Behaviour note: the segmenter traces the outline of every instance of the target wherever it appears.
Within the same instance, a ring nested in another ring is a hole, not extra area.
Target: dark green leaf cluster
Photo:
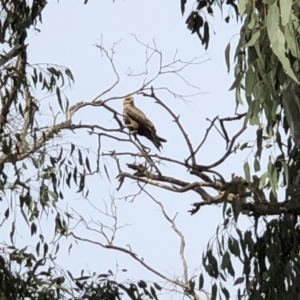
[[[213,16],[213,5],[219,1],[211,0],[197,0],[197,5],[196,9],[192,11],[189,15],[186,20],[187,27],[191,32],[192,34],[196,33],[199,38],[201,42],[205,47],[205,51],[208,47],[210,38],[210,32],[209,23],[207,20],[206,15],[204,11]],[[238,16],[238,8],[234,0],[226,0],[226,4],[232,7],[235,11],[237,18]],[[181,0],[181,9],[183,15],[184,13],[187,0]],[[224,20],[228,23],[230,19],[229,14]],[[220,3],[221,6],[222,8],[223,2]]]
[[[7,256],[0,255],[0,295],[1,299],[8,299],[21,300],[26,298],[39,300],[78,299],[94,299],[117,300],[125,298],[134,300],[151,299],[158,299],[156,292],[162,290],[158,284],[150,285],[143,281],[139,281],[137,285],[132,283],[128,284],[119,283],[109,278],[113,275],[110,271],[109,274],[86,274],[82,271],[80,276],[76,277],[67,270],[58,270],[57,265],[49,263],[55,260],[46,256],[47,250],[46,243],[44,243],[44,251],[41,259],[33,254],[28,252],[26,248],[20,250],[10,247]],[[22,268],[22,272],[15,271]]]
[[[0,201],[3,208],[4,222],[11,222],[10,243],[1,249],[0,264],[0,299],[119,299],[124,297],[136,300],[145,299],[157,299],[156,291],[162,290],[159,285],[149,285],[144,282],[125,284],[118,283],[111,279],[112,274],[98,274],[86,275],[83,271],[80,277],[76,277],[68,271],[59,269],[55,262],[60,246],[59,241],[51,244],[52,250],[41,233],[40,222],[42,215],[54,215],[52,224],[56,237],[67,236],[71,215],[57,209],[57,202],[64,199],[63,188],[75,185],[78,192],[87,197],[89,191],[86,187],[86,175],[99,171],[99,160],[96,164],[96,171],[92,170],[88,151],[70,143],[69,148],[58,145],[51,147],[49,141],[59,136],[63,129],[73,130],[68,99],[64,96],[64,90],[73,83],[74,78],[70,69],[61,66],[46,64],[31,64],[28,60],[27,53],[28,49],[27,38],[29,30],[41,31],[36,27],[42,20],[42,11],[47,7],[47,1],[43,0],[0,0],[1,9],[0,24],[0,42],[7,51],[1,53],[0,58],[1,75],[0,80],[1,107],[0,112],[0,199],[8,197],[9,201]],[[34,96],[37,89],[57,98],[57,103],[68,120],[56,123],[56,116],[54,116],[54,125],[42,126],[37,117],[40,101]],[[19,215],[29,228],[29,234],[38,240],[34,250],[29,252],[27,247],[20,249],[15,244],[17,225],[12,215]],[[7,202],[12,204],[6,207]]]
[[[216,242],[208,246],[208,249],[203,257],[203,264],[207,273],[212,277],[218,279],[220,287],[215,295],[219,294],[221,299],[229,299],[229,294],[223,293],[224,285],[230,276],[234,281],[234,285],[238,285],[237,294],[238,299],[245,297],[249,299],[290,299],[295,298],[299,295],[300,261],[300,226],[295,224],[296,217],[290,214],[268,222],[262,235],[257,234],[256,230],[250,229],[243,232],[226,219],[224,223],[216,232],[229,229],[229,224],[232,224],[235,234],[231,233],[225,240],[225,234]],[[233,267],[232,261],[238,259],[242,264],[242,270],[241,274],[237,274]],[[212,253],[214,248],[219,255],[220,263]]]
[[[265,171],[259,176],[252,175],[259,191],[269,191],[269,197],[263,201],[254,197],[254,206],[263,208],[263,213],[253,215],[255,227],[242,232],[235,224],[246,206],[234,202],[228,210],[224,204],[224,218],[223,231],[217,228],[217,239],[214,250],[210,244],[203,258],[203,265],[206,271],[220,286],[212,285],[212,299],[230,299],[222,289],[229,276],[233,279],[235,285],[240,285],[237,291],[237,299],[291,299],[299,297],[300,267],[299,263],[300,243],[299,219],[300,205],[299,197],[300,141],[300,67],[299,63],[300,53],[300,1],[283,0],[263,1],[239,0],[236,6],[233,1],[227,1],[241,18],[242,22],[238,44],[234,53],[234,80],[229,90],[235,90],[236,106],[246,103],[248,107],[245,122],[257,127],[253,169],[255,173]],[[203,26],[203,20],[199,11],[201,0],[199,5],[188,18],[187,22],[189,31],[196,32]],[[261,214],[273,215],[272,207],[284,208],[283,214],[276,217],[263,219],[263,231],[258,233],[258,222],[262,219]],[[261,159],[264,153],[277,146],[278,154],[270,155],[264,169]],[[225,50],[225,56],[228,72],[231,66],[230,57],[231,46],[229,42]],[[248,183],[251,179],[251,165],[246,161],[244,165],[245,178]],[[237,275],[232,260],[241,262],[243,268],[242,273]],[[234,228],[235,234],[228,235],[229,223]],[[248,149],[248,142],[241,145],[240,150]],[[284,189],[284,197],[279,196],[278,189]],[[202,6],[208,10],[209,0]]]

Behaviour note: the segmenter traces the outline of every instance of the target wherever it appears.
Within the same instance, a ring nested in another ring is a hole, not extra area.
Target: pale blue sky
[[[187,16],[181,17],[179,1],[141,1],[137,0],[97,1],[90,0],[86,6],[81,1],[65,0],[58,3],[51,1],[47,6],[43,14],[43,24],[38,26],[42,33],[31,34],[29,40],[29,57],[31,62],[40,63],[48,62],[66,66],[71,69],[75,78],[75,83],[71,90],[66,92],[71,104],[82,100],[87,101],[91,100],[113,82],[114,76],[108,64],[94,45],[100,41],[102,34],[104,45],[110,48],[114,42],[120,41],[115,50],[115,63],[122,80],[118,87],[111,92],[108,96],[122,96],[139,88],[141,80],[137,78],[126,78],[126,72],[129,67],[138,73],[143,70],[145,62],[145,49],[136,43],[131,33],[147,44],[154,39],[158,48],[162,51],[165,62],[171,61],[176,49],[181,60],[189,60],[195,57],[201,57],[200,61],[207,61],[187,69],[184,73],[185,78],[194,85],[199,87],[203,93],[190,99],[189,105],[165,93],[159,94],[176,114],[180,114],[180,119],[195,147],[201,140],[208,125],[206,118],[212,118],[217,114],[223,117],[233,115],[235,107],[234,92],[227,92],[233,80],[233,74],[228,75],[225,61],[224,50],[230,38],[235,45],[239,28],[235,18],[228,24],[221,20],[219,10],[215,8],[215,18],[209,17],[216,34],[211,34],[210,45],[206,53],[197,37],[186,30],[185,20]],[[179,240],[163,217],[158,207],[145,195],[140,195],[131,203],[124,200],[117,201],[119,224],[133,224],[120,230],[116,236],[116,245],[125,246],[129,244],[134,252],[139,254],[148,263],[159,271],[171,277],[182,277],[182,267],[179,255]],[[171,217],[178,211],[177,224],[186,237],[186,256],[188,263],[190,277],[201,264],[202,253],[208,241],[214,234],[217,226],[222,220],[222,209],[218,207],[206,207],[193,216],[189,215],[190,204],[202,200],[194,193],[175,194],[152,187],[146,188],[163,204]],[[73,246],[70,256],[67,251],[68,243],[62,243],[58,258],[58,264],[77,274],[83,269],[104,273],[109,269],[115,270],[116,261],[121,269],[127,269],[128,272],[118,274],[117,280],[136,279],[160,280],[126,255],[82,243]],[[159,135],[168,139],[161,154],[182,160],[188,156],[188,150],[177,128],[169,115],[150,99],[139,96],[135,96],[137,106],[141,107],[155,124]],[[109,203],[111,193],[118,199],[137,191],[136,185],[128,178],[119,193],[114,190],[119,185],[115,178],[117,172],[114,162],[108,159],[107,163],[113,183],[107,180],[103,170],[103,177],[93,176],[86,181],[90,190],[89,199],[96,206],[103,209],[103,199]],[[65,198],[60,207],[67,206],[69,211],[73,208],[78,211],[88,220],[92,218],[107,224],[108,221],[75,192],[75,188],[71,191],[66,187],[64,192]],[[101,108],[85,108],[72,121],[117,128],[109,113]],[[219,158],[225,152],[225,143],[215,130],[198,156],[199,163],[208,164]],[[229,179],[232,173],[243,175],[242,162],[248,157],[246,152],[230,157],[225,164],[216,169]],[[189,94],[195,91],[174,77],[165,76],[156,82],[155,86],[166,86],[181,94]],[[90,137],[82,130],[78,135],[67,131],[64,141],[71,140],[96,152],[97,140],[96,136]],[[165,173],[185,180],[196,181],[183,169],[169,166],[163,169]],[[120,143],[103,139],[103,151],[133,149]],[[75,232],[82,237],[89,237],[102,242],[102,238],[79,227]],[[150,75],[157,69],[158,63],[157,59],[150,64]],[[122,101],[114,101],[112,105],[121,113],[122,109]],[[126,171],[125,163],[134,161],[129,157],[122,157],[121,162]],[[52,236],[53,228],[43,228],[45,235]],[[230,125],[230,134],[239,130],[239,125]],[[210,281],[205,281],[205,287],[210,290]],[[56,100],[52,97],[51,104],[56,108]],[[49,105],[44,102],[44,113]],[[223,15],[227,17],[227,6]],[[170,299],[170,295],[166,295],[163,299]],[[244,134],[242,141],[248,136]],[[89,161],[93,162],[93,155]],[[29,241],[24,238],[25,244]]]

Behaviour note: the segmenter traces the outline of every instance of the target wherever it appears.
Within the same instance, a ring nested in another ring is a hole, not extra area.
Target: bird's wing
[[[130,118],[128,116],[127,112],[125,108],[125,107],[124,105],[123,112],[123,121],[125,125],[130,125],[131,121],[130,123]]]
[[[124,108],[124,112],[123,114],[129,118],[137,122],[138,124],[143,125],[150,128],[155,134],[156,130],[153,124],[146,116],[141,110],[134,106],[129,105],[125,105]]]

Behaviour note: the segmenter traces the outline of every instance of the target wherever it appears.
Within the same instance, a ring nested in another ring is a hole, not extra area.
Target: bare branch
[[[192,145],[188,136],[184,129],[179,120],[179,116],[175,116],[175,115],[170,108],[165,105],[155,94],[154,91],[153,87],[151,90],[151,94],[141,93],[143,96],[148,97],[154,98],[158,104],[159,104],[165,108],[173,118],[175,123],[176,123],[184,138],[190,151],[191,155],[192,155],[193,151],[194,153]],[[192,156],[193,165],[194,164],[196,164],[196,161],[194,156]]]
[[[180,286],[185,289],[189,286],[177,280],[170,278],[159,272],[153,268],[148,264],[147,264],[143,258],[139,258],[138,255],[130,250],[128,250],[125,248],[113,245],[106,245],[99,242],[84,238],[82,238],[78,236],[72,232],[71,231],[68,235],[72,236],[76,239],[82,241],[97,245],[103,248],[107,249],[111,249],[128,254],[130,256],[135,260],[145,267],[145,268],[161,278],[169,282],[178,285],[176,286]]]
[[[228,148],[224,155],[218,160],[210,165],[207,166],[203,165],[197,165],[197,166],[199,170],[204,170],[211,169],[219,165],[223,162],[224,162],[227,157],[231,154],[232,154],[232,150],[234,146],[236,139],[246,130],[247,126],[244,124],[240,130],[233,136]]]
[[[183,275],[184,283],[187,284],[188,284],[188,268],[186,260],[184,255],[185,245],[185,240],[184,236],[181,231],[177,228],[175,221],[176,215],[175,217],[171,219],[166,212],[164,207],[162,203],[154,198],[151,194],[149,194],[139,183],[139,186],[143,192],[147,194],[150,199],[160,206],[162,213],[167,221],[170,223],[172,228],[179,237],[180,239],[180,248],[179,255],[180,255],[183,267]]]

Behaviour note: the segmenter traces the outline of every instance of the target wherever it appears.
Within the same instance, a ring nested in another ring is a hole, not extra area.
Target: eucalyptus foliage
[[[74,145],[69,142],[68,147],[54,146],[49,142],[59,139],[61,130],[73,130],[68,100],[63,91],[74,82],[71,70],[66,67],[48,64],[32,64],[28,58],[28,32],[33,31],[40,32],[39,26],[42,20],[42,13],[47,7],[47,0],[0,0],[0,41],[2,48],[0,59],[0,98],[1,103],[0,118],[0,184],[1,206],[1,227],[9,223],[9,231],[10,243],[2,245],[0,257],[0,299],[120,299],[124,294],[132,299],[157,298],[156,291],[161,289],[159,285],[150,286],[145,283],[125,285],[112,280],[114,275],[111,271],[107,273],[88,274],[84,271],[76,275],[67,270],[60,269],[55,262],[60,247],[59,237],[67,235],[70,215],[64,213],[58,209],[58,202],[64,200],[63,184],[71,188],[71,181],[77,188],[77,192],[88,193],[85,187],[85,172],[91,172],[90,160]],[[66,119],[52,125],[45,125],[42,119],[38,117],[39,107],[38,94],[55,97],[62,112],[66,115]],[[31,236],[36,238],[36,245],[18,247],[14,237],[18,232],[20,224],[24,224]],[[47,220],[46,226],[54,228],[54,242],[45,238],[40,227],[42,218],[46,215],[54,217]],[[3,234],[5,230],[1,228]]]
[[[244,232],[240,231],[233,218],[237,221],[236,204],[229,208],[224,204],[224,224],[217,228],[218,242],[212,243],[203,257],[203,262],[206,272],[217,281],[212,288],[212,299],[231,299],[235,297],[239,299],[291,299],[299,297],[300,268],[299,221],[300,205],[299,201],[300,139],[300,95],[299,91],[300,71],[299,65],[300,1],[262,0],[253,1],[245,0],[223,2],[211,0],[198,0],[196,8],[187,19],[188,28],[193,33],[197,32],[201,40],[206,36],[203,25],[211,17],[206,13],[212,13],[212,9],[220,8],[223,13],[230,7],[228,16],[224,20],[228,23],[234,14],[241,25],[240,35],[234,54],[234,75],[235,79],[230,88],[235,91],[237,108],[246,104],[248,108],[245,123],[256,127],[256,149],[252,167],[247,161],[244,165],[245,177],[248,182],[252,176],[262,171],[259,181],[259,187],[269,194],[268,201],[262,204],[255,202],[256,207],[261,207],[263,212],[259,215],[254,212],[252,216],[255,225]],[[230,294],[225,287],[229,276],[234,280],[234,285],[238,286],[237,295]],[[225,50],[225,56],[228,72],[231,67],[230,57],[232,46],[229,42]],[[268,154],[270,147],[275,150],[265,164],[261,158],[264,154]],[[258,223],[263,219],[263,232],[258,230]],[[238,266],[238,260],[241,264],[242,272],[237,272],[234,266]],[[238,215],[243,208],[251,207],[244,204],[238,207]],[[232,228],[231,234],[220,233],[221,229],[227,231]],[[281,213],[274,213],[274,207],[281,209]],[[183,12],[186,1],[181,1]],[[219,254],[214,257],[212,248]],[[278,215],[270,219],[266,216]],[[205,39],[204,44],[209,44]]]

